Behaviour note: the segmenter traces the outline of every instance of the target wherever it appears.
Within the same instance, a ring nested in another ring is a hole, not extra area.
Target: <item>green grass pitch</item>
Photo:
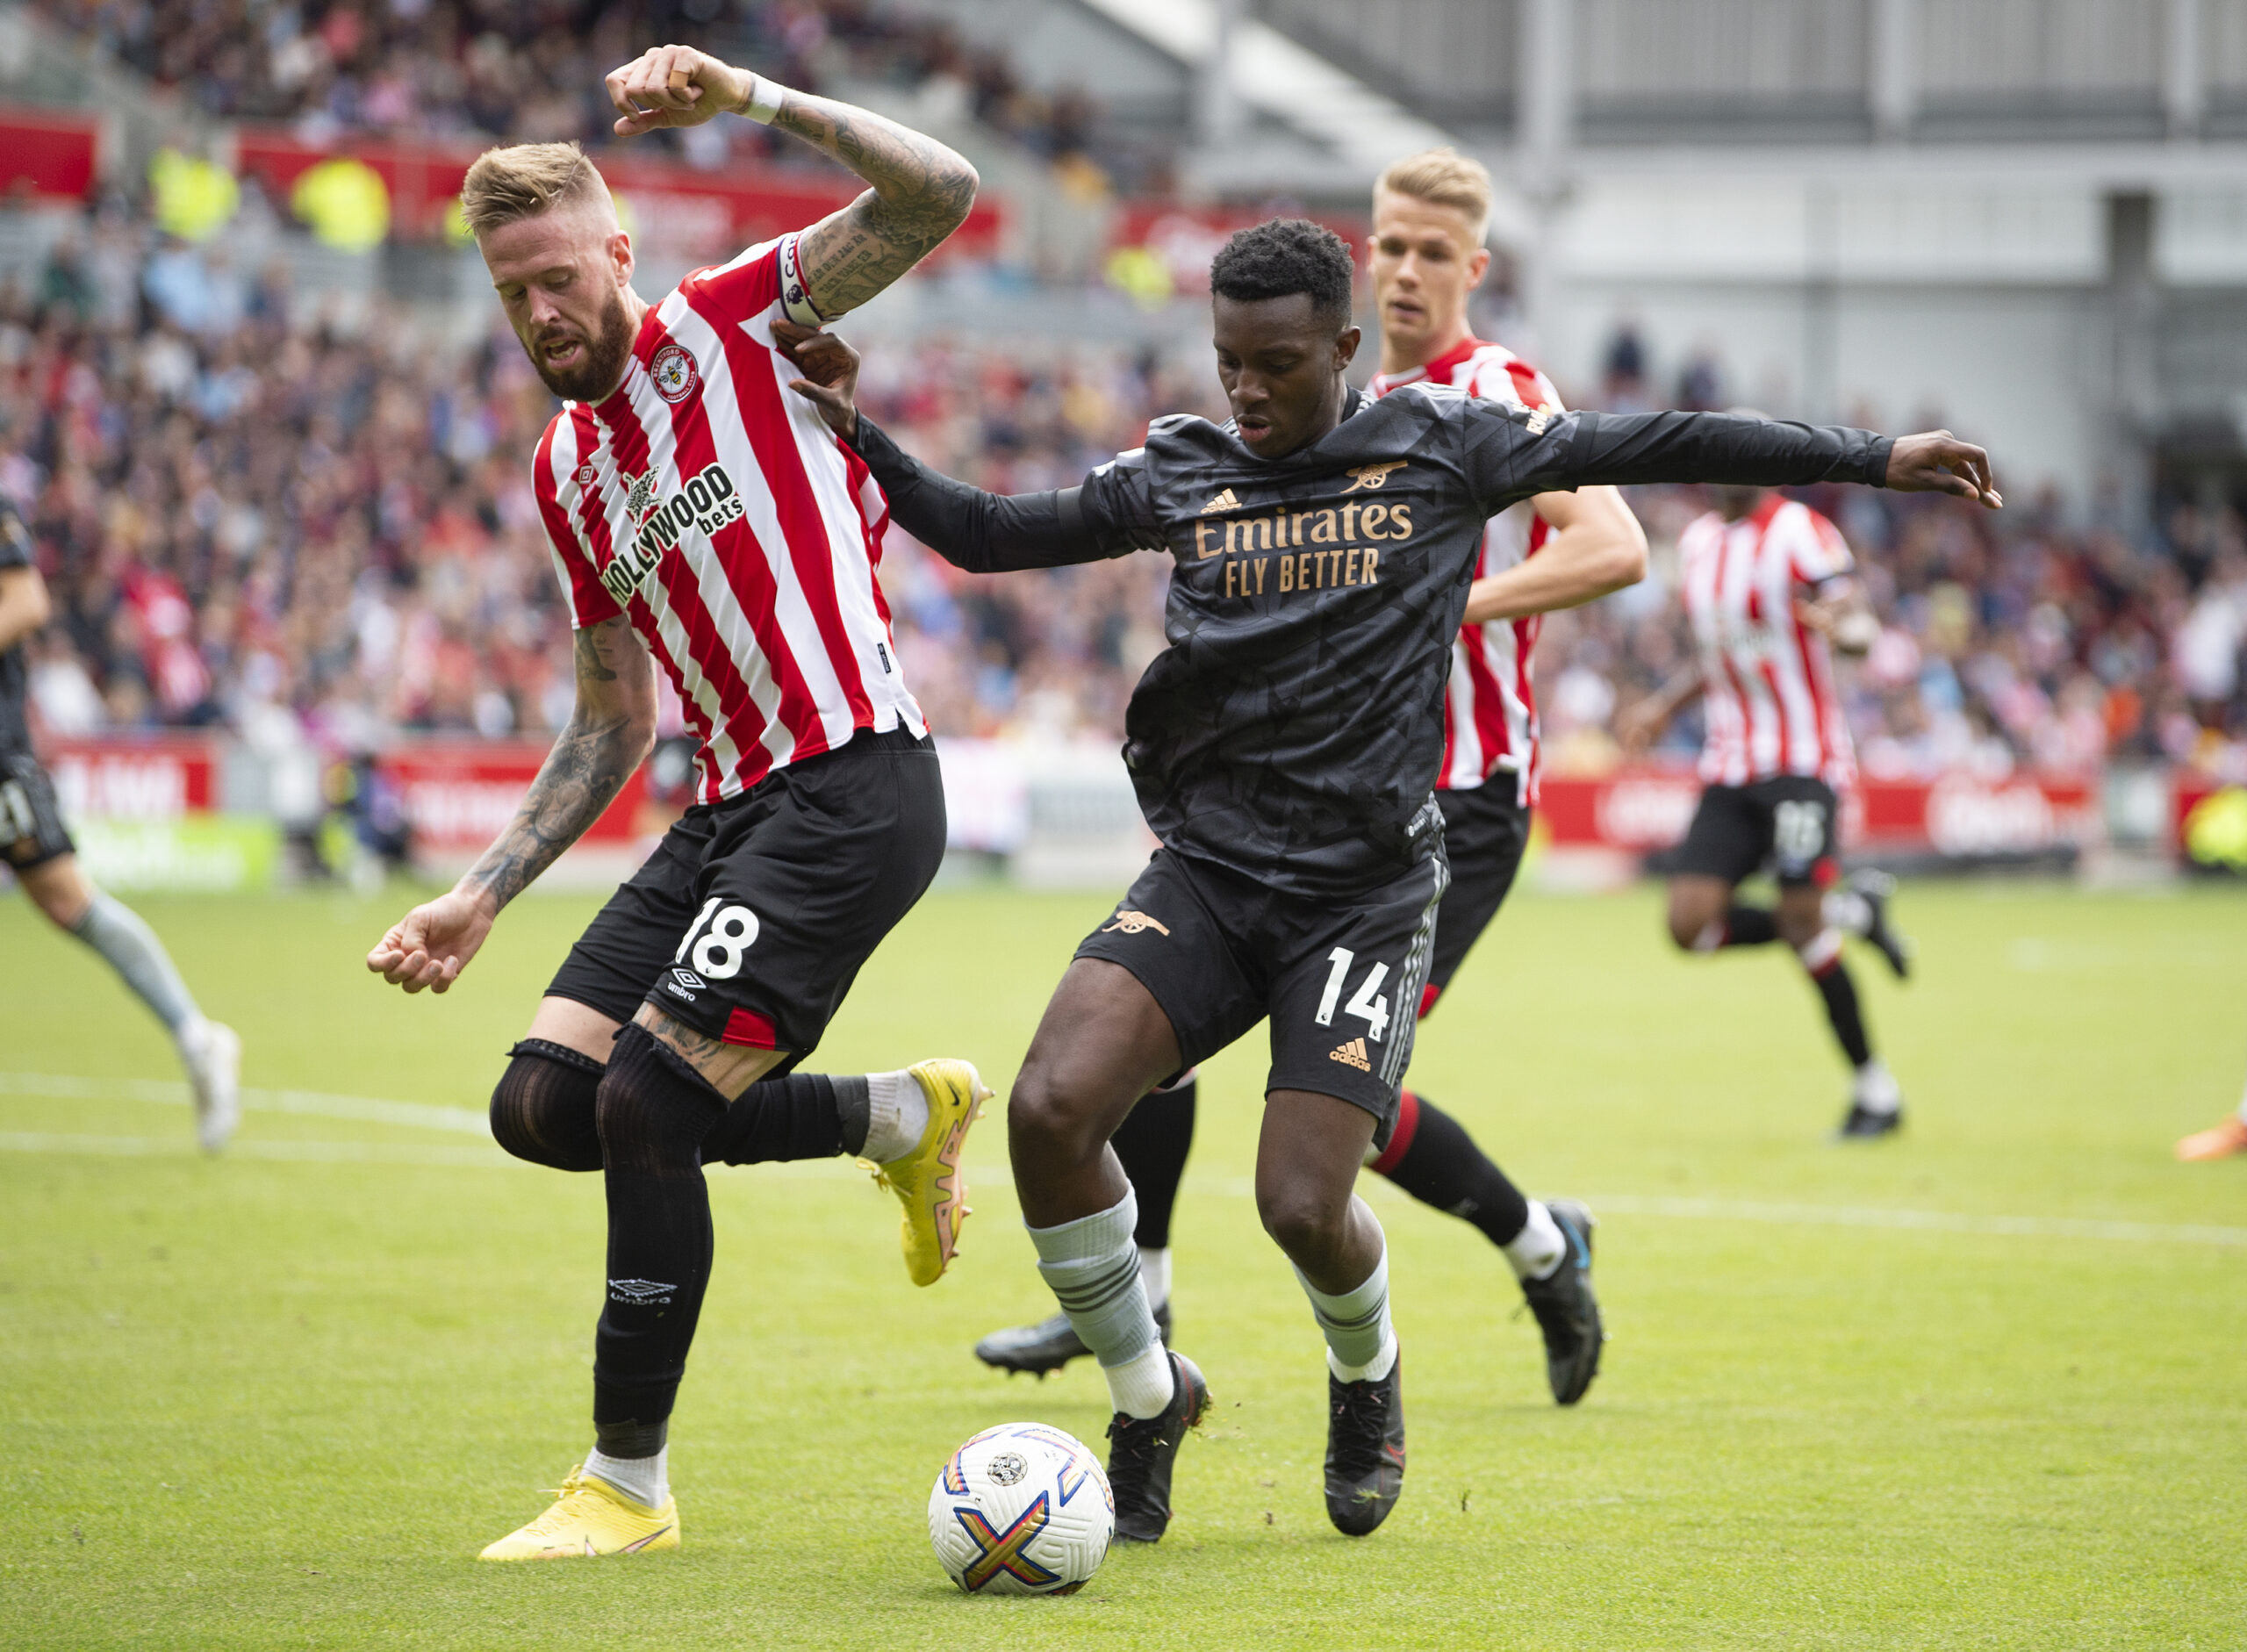
[[[602,1277],[600,1183],[508,1162],[473,1130],[503,1055],[592,901],[527,897],[451,995],[407,1000],[363,974],[359,959],[398,907],[328,896],[142,902],[212,1009],[242,1031],[260,1106],[225,1160],[193,1157],[187,1110],[134,1085],[176,1078],[165,1043],[95,960],[14,900],[0,907],[0,1643],[11,1648],[2242,1648],[2247,1627],[2247,1161],[2177,1166],[2169,1144],[2236,1102],[2247,1053],[2247,901],[2237,890],[2093,894],[2042,887],[1912,886],[1899,905],[1922,964],[1907,988],[1854,953],[1872,1022],[1913,1108],[1904,1139],[1848,1150],[1826,1144],[1844,1088],[1812,995],[1782,952],[1689,961],[1660,944],[1655,894],[1517,900],[1424,1032],[1413,1074],[1533,1189],[1590,1199],[1612,1342],[1589,1401],[1564,1413],[1546,1400],[1537,1338],[1498,1256],[1469,1228],[1366,1179],[1389,1233],[1412,1434],[1405,1498],[1375,1538],[1337,1537],[1319,1500],[1324,1368],[1305,1304],[1246,1196],[1263,1055],[1254,1038],[1213,1064],[1176,1241],[1180,1337],[1212,1378],[1216,1419],[1181,1457],[1176,1526],[1158,1549],[1118,1553],[1075,1598],[1009,1602],[958,1596],[927,1553],[923,1501],[943,1455],[980,1426],[1035,1418],[1100,1440],[1104,1390],[1083,1364],[1042,1386],[985,1372],[967,1349],[983,1330],[1048,1311],[1008,1189],[997,1110],[971,1149],[977,1210],[954,1275],[924,1292],[904,1281],[889,1200],[842,1165],[714,1172],[719,1259],[673,1440],[686,1545],[678,1555],[590,1564],[480,1567],[477,1548],[532,1515],[588,1443],[590,1338]],[[948,888],[931,895],[867,968],[817,1063],[842,1071],[958,1052],[1003,1090],[1068,951],[1105,900]],[[338,1095],[465,1110],[446,1130],[332,1102]]]

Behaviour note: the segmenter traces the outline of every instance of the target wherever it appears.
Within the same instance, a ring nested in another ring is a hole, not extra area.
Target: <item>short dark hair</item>
[[[1350,324],[1355,266],[1348,246],[1332,232],[1309,220],[1274,219],[1236,233],[1213,260],[1210,281],[1214,294],[1238,302],[1255,302],[1303,293],[1311,298],[1315,312],[1322,320],[1332,320],[1338,333]]]

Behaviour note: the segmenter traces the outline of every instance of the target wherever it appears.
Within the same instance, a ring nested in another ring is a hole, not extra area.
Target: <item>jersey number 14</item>
[[[1367,1038],[1380,1042],[1391,1019],[1388,997],[1377,992],[1389,973],[1389,966],[1375,961],[1358,989],[1340,1009],[1367,1022]],[[1319,1026],[1331,1026],[1354,958],[1353,950],[1338,946],[1330,952],[1331,969],[1324,988],[1315,1019]]]

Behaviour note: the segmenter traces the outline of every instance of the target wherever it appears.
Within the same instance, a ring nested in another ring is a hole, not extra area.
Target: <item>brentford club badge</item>
[[[657,351],[650,363],[650,376],[660,396],[668,403],[678,404],[696,389],[697,371],[693,359],[681,346],[671,342]]]

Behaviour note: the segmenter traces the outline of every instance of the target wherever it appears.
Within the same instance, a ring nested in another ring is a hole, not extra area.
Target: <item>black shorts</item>
[[[1086,938],[1074,955],[1119,964],[1146,987],[1170,1020],[1186,1070],[1211,1057],[1269,1018],[1271,1059],[1267,1090],[1303,1089],[1336,1096],[1375,1115],[1377,1143],[1385,1143],[1395,1121],[1399,1087],[1411,1057],[1419,1001],[1432,957],[1438,912],[1449,877],[1441,854],[1432,855],[1388,884],[1350,897],[1311,896],[1282,892],[1240,873],[1159,848],[1109,921]]]
[[[1446,821],[1446,847],[1452,879],[1439,911],[1432,965],[1418,1014],[1425,1014],[1447,986],[1467,954],[1501,908],[1516,879],[1528,840],[1533,810],[1520,801],[1515,776],[1500,773],[1481,786],[1463,790],[1444,789],[1434,794]]]
[[[0,750],[0,860],[19,873],[74,851],[74,843],[63,824],[50,778],[30,749]]]
[[[928,887],[943,858],[946,832],[941,774],[933,745],[902,730],[860,734],[844,748],[777,771],[741,796],[716,805],[695,804],[675,823],[641,869],[619,888],[572,948],[547,992],[585,1004],[621,1023],[632,1019],[643,1000],[698,1031],[731,1044],[781,1051],[795,1061],[815,1047],[865,959]]]
[[[1833,788],[1819,779],[1805,776],[1780,776],[1739,786],[1713,785],[1705,788],[1683,844],[1663,858],[1664,869],[1673,874],[1709,876],[1737,885],[1770,862],[1781,886],[1827,887],[1838,876],[1838,799]]]

